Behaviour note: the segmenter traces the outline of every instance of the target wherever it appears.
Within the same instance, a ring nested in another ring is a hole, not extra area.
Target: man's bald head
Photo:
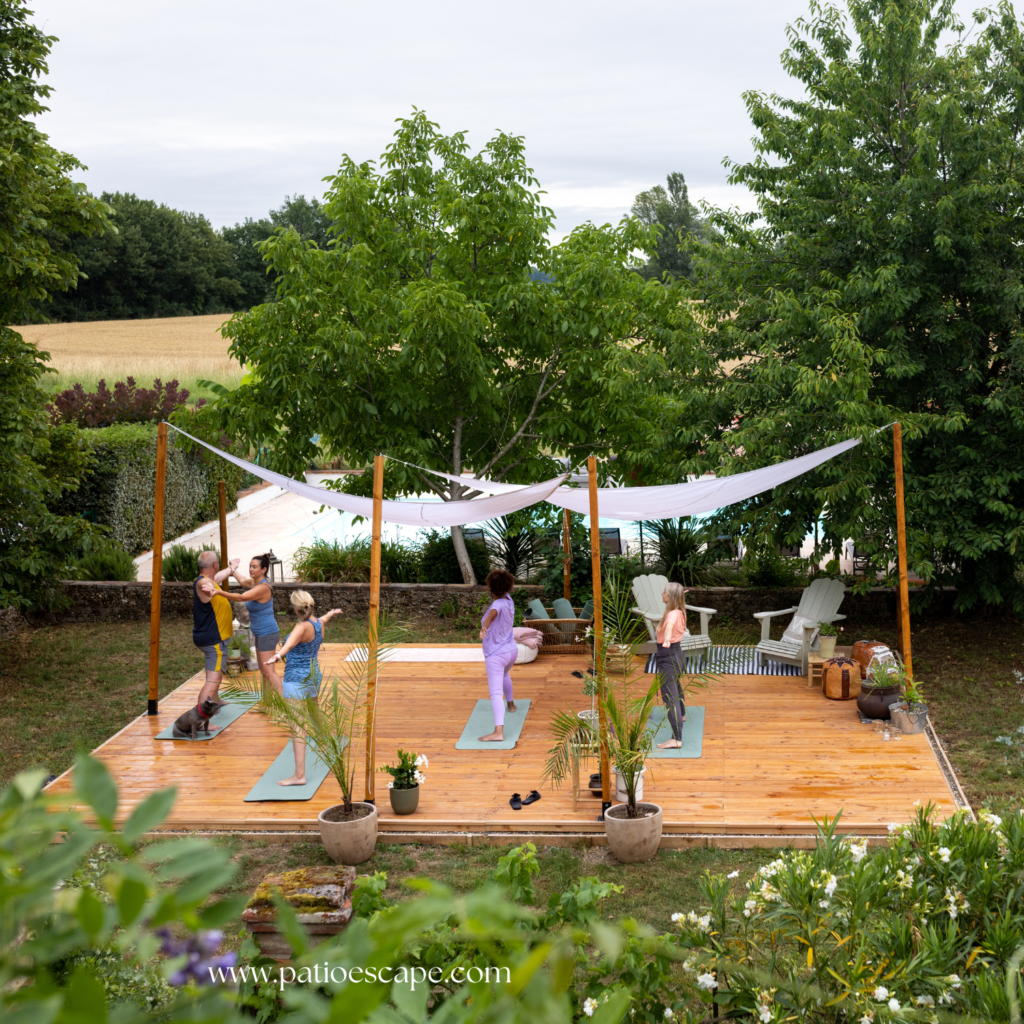
[[[206,573],[210,571],[216,572],[219,568],[219,558],[215,551],[206,550],[200,553],[198,557],[198,562],[200,571]]]

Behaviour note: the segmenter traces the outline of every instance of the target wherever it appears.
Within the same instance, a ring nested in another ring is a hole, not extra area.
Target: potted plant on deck
[[[392,780],[389,784],[389,797],[394,814],[402,815],[413,814],[417,808],[419,796],[419,786],[426,780],[420,768],[428,767],[429,762],[425,755],[411,753],[398,749],[398,765],[380,767],[379,771],[392,775]]]
[[[818,622],[819,644],[819,653],[822,658],[827,660],[834,657],[839,632],[841,631],[841,627],[832,622]]]
[[[884,647],[879,653],[872,656],[857,701],[858,710],[867,718],[884,720],[890,718],[890,706],[901,699],[904,685],[908,682],[903,664],[896,653]]]
[[[909,678],[904,678],[902,686],[902,699],[895,702],[889,706],[890,717],[903,734],[916,734],[924,731],[927,723],[928,707],[921,684]]]
[[[367,645],[357,645],[351,659],[344,662],[345,676],[323,676],[317,697],[303,700],[286,700],[276,691],[266,690],[263,701],[266,713],[272,721],[294,733],[301,732],[312,749],[334,776],[342,793],[343,802],[324,809],[318,816],[320,836],[326,852],[337,863],[360,864],[372,855],[377,839],[378,814],[375,805],[354,800],[355,776],[359,745],[357,741],[364,735],[368,709],[366,697],[369,668]],[[386,659],[391,647],[382,643],[378,650],[378,664]],[[250,692],[228,685],[224,691],[229,695]]]

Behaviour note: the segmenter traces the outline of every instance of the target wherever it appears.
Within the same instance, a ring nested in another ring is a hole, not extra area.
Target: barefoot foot
[[[681,741],[673,739],[656,745],[660,749],[677,749],[682,747]]]
[[[499,742],[504,740],[503,731],[495,731],[490,734],[479,737],[478,740],[482,742]]]
[[[507,711],[513,713],[517,711],[517,708],[514,701],[507,701]]]
[[[278,785],[283,786],[299,786],[307,784],[304,776],[299,776],[293,775],[293,776],[283,780],[278,780]]]

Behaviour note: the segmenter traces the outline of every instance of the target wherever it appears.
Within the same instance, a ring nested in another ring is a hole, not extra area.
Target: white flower
[[[694,973],[695,969],[695,961],[693,957],[689,957],[682,965],[683,969],[689,973]]]
[[[697,925],[702,932],[710,932],[711,928],[711,915],[709,913],[699,917],[697,921]]]
[[[950,863],[951,850],[946,847],[940,847],[938,852],[941,862],[946,863]]]
[[[935,1007],[935,999],[931,996],[926,994],[917,996],[915,1001],[917,1006],[926,1007]]]
[[[684,920],[684,916],[681,912],[676,912],[671,915],[671,921],[674,923],[678,923]]]
[[[698,976],[697,982],[698,987],[709,991],[717,987],[715,976],[709,973],[705,973]]]
[[[429,767],[428,759],[426,755],[421,754],[416,757],[414,764],[418,768],[424,768]]]
[[[948,993],[942,993],[939,997],[939,1005],[951,1005],[953,1001],[952,996]]]
[[[393,789],[394,787],[394,783],[393,781],[388,783],[388,789]]]
[[[894,1013],[900,1011],[900,1004],[898,1000],[894,997],[889,999],[888,1004],[889,1009]]]
[[[598,1005],[596,1001],[592,998],[587,998],[583,1005],[583,1010],[586,1016],[592,1017]]]
[[[770,1007],[767,1005],[760,1005],[759,1018],[762,1024],[769,1024],[772,1018],[772,1013]]]
[[[873,997],[875,1000],[880,1002],[886,1000],[889,996],[889,990],[884,986],[880,985],[874,990]]]
[[[867,840],[863,840],[861,844],[850,843],[850,852],[855,863],[860,863],[866,855],[868,846]]]
[[[992,829],[998,828],[1002,823],[1002,818],[994,814],[987,810],[982,810],[978,816],[980,821]]]
[[[745,917],[749,918],[757,907],[757,900],[749,899],[745,901],[743,913]]]
[[[827,897],[831,898],[834,893],[837,886],[837,880],[835,875],[829,875],[827,883],[825,887],[825,893]]]
[[[864,1014],[859,1020],[858,1024],[873,1024],[874,1020],[874,1013],[869,1011]]]
[[[887,829],[890,834],[894,833],[902,827],[899,823],[890,823],[887,825]]]
[[[954,987],[952,988],[959,989],[961,986],[961,980],[958,975],[954,973],[948,976],[946,980]]]
[[[663,1015],[665,1019],[670,1019],[675,1015],[671,1007],[665,1007]]]
[[[830,904],[828,900],[824,899],[821,899],[818,904],[819,908],[823,910],[827,910]]]
[[[739,871],[737,870],[732,872],[727,875],[727,878],[731,879],[739,876]]]
[[[423,784],[426,782],[425,775],[418,770],[414,772],[414,779],[418,785]]]

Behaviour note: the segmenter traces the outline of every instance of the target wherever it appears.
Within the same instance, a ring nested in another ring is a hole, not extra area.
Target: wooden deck
[[[665,845],[765,845],[813,834],[816,819],[842,811],[841,831],[861,835],[885,835],[888,822],[907,819],[916,803],[934,802],[944,817],[957,810],[957,799],[926,735],[885,743],[860,721],[853,702],[830,702],[800,677],[727,675],[712,692],[698,693],[692,702],[707,707],[702,758],[650,761],[644,797],[664,807]],[[574,814],[569,784],[557,790],[541,786],[542,765],[551,743],[546,725],[556,708],[588,706],[571,671],[586,667],[584,659],[551,655],[514,669],[515,695],[534,701],[515,750],[456,751],[454,747],[476,699],[487,696],[482,663],[393,663],[382,667],[378,689],[377,764],[393,762],[398,746],[428,755],[430,763],[417,814],[400,818],[391,813],[384,773],[376,777],[382,839],[448,842],[533,833],[536,841],[571,841],[569,837],[603,839],[599,802],[585,791]],[[141,716],[94,751],[109,768],[121,791],[121,820],[150,792],[175,784],[179,797],[164,827],[171,830],[297,832],[317,830],[316,813],[340,800],[338,785],[330,775],[310,802],[244,803],[244,797],[287,742],[287,735],[259,713],[247,712],[222,735],[207,744],[161,741],[152,738],[195,700],[203,676],[198,673],[161,701],[159,717]],[[325,671],[338,668],[350,645],[324,645],[320,658]],[[543,793],[540,801],[514,813],[508,797],[537,788]],[[70,771],[47,787],[54,793],[72,792]],[[356,795],[363,797],[363,766],[360,752]]]

